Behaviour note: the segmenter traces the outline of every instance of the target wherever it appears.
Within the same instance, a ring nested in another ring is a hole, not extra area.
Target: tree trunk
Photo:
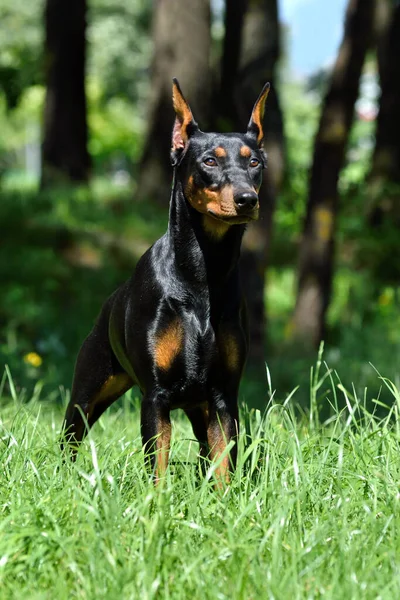
[[[228,131],[245,131],[254,103],[265,82],[270,80],[271,90],[268,97],[264,125],[265,136],[264,145],[268,155],[268,167],[264,174],[262,187],[260,191],[260,220],[249,226],[243,241],[241,261],[241,270],[243,286],[246,296],[249,316],[250,342],[249,362],[264,367],[265,349],[264,339],[265,325],[265,306],[264,299],[265,275],[275,199],[283,178],[284,158],[283,123],[276,88],[274,84],[276,64],[280,53],[278,10],[276,0],[248,0],[247,3],[227,0],[225,24],[226,28],[220,91],[218,105],[218,128]]]
[[[385,22],[381,38],[378,42],[378,61],[381,91],[379,110],[377,119],[376,140],[371,169],[368,179],[368,189],[370,218],[372,226],[377,226],[388,216],[399,220],[400,214],[399,189],[390,190],[390,183],[400,186],[400,65],[396,57],[400,56],[400,6],[398,5],[390,12],[390,2],[386,1],[382,6],[386,5],[389,18]]]
[[[154,10],[153,34],[154,48],[148,118],[148,128],[141,163],[138,188],[138,199],[154,200],[165,205],[169,201],[172,173],[170,161],[171,136],[174,119],[172,104],[172,77],[178,78],[181,87],[193,110],[194,115],[201,128],[205,128],[208,124],[209,96],[211,87],[209,62],[211,42],[210,23],[210,7],[209,0],[192,0],[185,2],[178,0],[156,0]]]
[[[221,62],[220,85],[215,94],[215,103],[218,109],[212,114],[213,124],[213,129],[223,132],[230,132],[235,130],[239,126],[245,126],[247,122],[239,124],[237,104],[235,101],[235,95],[237,92],[237,81],[242,45],[242,34],[246,10],[247,0],[240,2],[236,0],[225,0],[225,32]]]
[[[359,81],[367,50],[371,40],[375,0],[349,0],[346,17],[344,35],[334,67],[329,88],[324,101],[318,131],[315,142],[306,217],[300,251],[297,300],[293,320],[293,335],[306,346],[318,345],[324,337],[326,312],[330,301],[333,271],[334,240],[335,224],[338,208],[338,179],[345,157],[345,151],[353,119],[354,105],[358,95]]]
[[[45,14],[46,39],[45,41],[46,97],[44,119],[44,139],[42,149],[42,169],[41,186],[46,187],[53,184],[71,181],[78,182],[87,182],[89,176],[90,158],[87,149],[87,132],[85,84],[85,62],[86,0],[47,0]]]
[[[377,119],[376,140],[370,172],[367,178],[367,196],[368,242],[360,256],[361,264],[368,264],[368,269],[375,284],[376,294],[381,294],[383,285],[398,286],[400,278],[400,265],[398,259],[398,243],[400,224],[400,117],[399,113],[400,97],[400,66],[395,57],[399,56],[400,48],[400,5],[395,6],[391,0],[382,0],[379,4],[382,14],[381,25],[378,37],[378,62],[381,90],[379,110]]]

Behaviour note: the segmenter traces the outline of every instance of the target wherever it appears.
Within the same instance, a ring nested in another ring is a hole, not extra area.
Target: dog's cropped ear
[[[178,80],[174,77],[173,82],[172,93],[173,105],[176,115],[172,136],[171,157],[172,166],[176,166],[182,158],[187,147],[190,136],[199,128],[194,118],[190,108],[186,100],[183,95],[179,85]]]
[[[256,138],[259,147],[261,148],[264,136],[263,127],[263,121],[265,110],[265,105],[266,101],[270,88],[270,84],[266,83],[263,88],[254,106],[248,126],[247,133],[249,135]]]

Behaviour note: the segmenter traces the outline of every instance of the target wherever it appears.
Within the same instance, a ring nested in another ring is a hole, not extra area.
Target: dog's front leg
[[[153,474],[156,485],[165,474],[168,464],[170,444],[171,432],[170,411],[164,396],[156,392],[152,392],[144,396],[141,407],[141,432],[146,464]]]
[[[236,399],[231,401],[217,396],[217,399],[212,401],[209,406],[209,420],[207,434],[210,451],[210,456],[212,460],[219,460],[221,455],[225,454],[215,470],[215,475],[217,482],[217,488],[221,489],[230,482],[230,472],[235,469],[237,458],[237,441],[239,430],[238,408]],[[227,454],[226,449],[231,440],[235,441],[234,445]]]

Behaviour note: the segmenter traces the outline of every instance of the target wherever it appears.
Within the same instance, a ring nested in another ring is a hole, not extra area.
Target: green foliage
[[[201,478],[196,460],[196,447],[188,423],[179,415],[175,418],[170,468],[164,481],[155,489],[143,468],[137,405],[128,396],[118,409],[103,416],[80,451],[76,464],[62,464],[58,443],[62,413],[47,402],[37,402],[41,390],[37,388],[32,402],[22,405],[10,379],[13,401],[3,397],[0,427],[3,472],[0,487],[2,513],[0,543],[0,581],[2,598],[132,598],[239,598],[338,598],[367,599],[399,597],[400,585],[398,569],[400,514],[398,486],[399,476],[399,419],[400,393],[389,381],[380,381],[391,390],[395,406],[381,421],[373,417],[366,409],[363,401],[349,393],[334,374],[325,373],[318,364],[312,376],[309,410],[298,420],[294,417],[293,395],[280,404],[270,399],[266,413],[241,410],[242,431],[239,442],[239,466],[231,484],[222,495],[213,489],[213,465],[207,464],[206,478]],[[332,406],[330,419],[320,425],[318,406],[322,388],[328,389]],[[338,395],[344,398],[345,409],[335,408]]]
[[[308,183],[304,176],[307,172],[311,164],[314,138],[317,130],[321,100],[320,96],[306,92],[304,83],[292,83],[285,85],[282,89],[282,99],[285,118],[285,138],[287,142],[287,158],[289,171],[287,177],[293,195],[297,197],[305,197]]]
[[[21,93],[18,106],[13,111],[8,111],[5,102],[5,98],[0,96],[0,121],[4,135],[0,144],[0,152],[8,152],[13,159],[13,164],[14,168],[19,164],[18,159],[18,153],[23,148],[24,144],[35,142],[39,133],[39,126],[44,98],[44,88],[38,85],[26,88]]]
[[[383,370],[398,383],[398,366],[400,351],[400,317],[398,291],[396,286],[384,286],[377,291],[374,280],[368,270],[355,270],[349,266],[340,265],[336,273],[332,301],[328,313],[328,333],[325,342],[325,357],[331,367],[340,370],[344,378],[355,385],[358,393],[367,387],[371,394],[380,395],[380,390],[372,365],[379,370]],[[274,375],[276,385],[288,394],[294,386],[299,386],[298,399],[303,405],[306,400],[309,368],[313,357],[304,353],[304,349],[296,347],[290,337],[289,325],[295,301],[296,285],[294,268],[286,267],[271,268],[268,273],[268,285],[266,291],[267,314],[269,318],[267,331],[269,344],[267,355],[268,366]]]
[[[346,163],[340,175],[339,190],[346,200],[351,200],[354,195],[354,191],[358,189],[364,182],[370,168],[371,155],[373,150],[375,123],[371,121],[367,121],[360,119],[356,119],[353,125],[350,136],[346,159]],[[354,213],[359,212],[354,209]]]
[[[87,87],[90,140],[89,149],[94,161],[94,165],[98,172],[104,173],[104,168],[115,170],[119,168],[130,170],[139,161],[145,122],[145,104],[148,93],[148,68],[151,57],[151,39],[149,35],[152,12],[152,4],[143,0],[132,0],[127,3],[120,0],[95,0],[90,4],[88,35],[89,48],[88,61],[88,83]]]
[[[314,141],[317,131],[322,100],[322,86],[318,86],[311,92],[307,90],[307,84],[294,82],[282,85],[281,94],[285,120],[285,134],[287,157],[287,169],[285,187],[277,205],[276,224],[281,233],[293,237],[301,233],[308,194],[309,176],[313,158]],[[365,198],[360,193],[370,166],[371,155],[373,148],[375,123],[356,118],[350,134],[345,164],[340,174],[339,191],[343,199],[342,203],[345,216],[340,223],[340,230],[343,236],[352,235],[354,224],[360,229],[365,229],[365,210],[360,210],[360,203],[365,203]],[[349,228],[349,218],[351,223]]]
[[[120,0],[93,0],[90,4],[88,35],[89,48],[88,73],[96,80],[102,82],[103,96],[105,101],[115,97],[122,98],[138,106],[140,111],[143,108],[141,104],[147,95],[148,66],[151,58],[151,44],[150,29],[153,4],[144,0],[131,0],[127,2]]]
[[[89,124],[90,137],[89,144],[89,150],[97,172],[104,172],[104,168],[123,168],[131,170],[132,166],[139,161],[144,127],[144,121],[133,109],[132,104],[123,97],[112,97],[108,101],[104,101],[100,87],[94,79],[88,86]]]
[[[0,358],[11,365],[19,386],[31,388],[39,379],[48,386],[69,385],[78,346],[89,330],[104,299],[129,273],[136,259],[166,227],[166,212],[146,204],[134,205],[132,198],[144,131],[151,49],[150,24],[153,4],[140,0],[92,0],[89,5],[87,87],[91,153],[95,174],[102,173],[103,180],[95,179],[90,189],[62,190],[43,197],[31,191],[31,180],[23,176],[26,144],[35,144],[39,148],[44,95],[42,66],[43,24],[43,1],[1,0],[0,11],[2,42],[0,53],[0,181],[3,191],[0,201],[0,215],[4,231],[0,261],[2,292],[0,300]],[[341,205],[337,241],[337,269],[332,306],[329,313],[328,356],[334,367],[341,365],[350,381],[359,381],[361,386],[372,385],[368,360],[381,369],[384,364],[392,377],[397,370],[399,350],[398,231],[388,219],[374,232],[365,225],[369,197],[363,184],[373,144],[373,123],[357,120],[352,131],[346,162],[340,178]],[[305,398],[310,357],[286,346],[287,326],[294,306],[297,251],[307,199],[309,174],[326,73],[315,78],[311,85],[295,82],[281,84],[280,94],[284,111],[287,158],[287,178],[275,212],[271,262],[273,266],[268,281],[268,329],[270,365],[285,392],[300,383],[299,397]],[[113,184],[105,184],[104,176],[123,170]],[[37,366],[24,357],[40,356],[41,364]],[[134,176],[126,182],[126,171]]]
[[[0,205],[0,219],[3,225],[2,250],[0,254],[0,279],[3,285],[0,300],[0,364],[10,364],[19,388],[27,387],[28,393],[39,380],[49,389],[61,385],[70,388],[74,362],[80,345],[90,330],[102,304],[111,292],[129,276],[137,259],[153,241],[165,231],[167,223],[167,207],[163,210],[148,203],[133,203],[130,187],[112,186],[104,180],[95,180],[91,188],[66,189],[40,196],[34,191],[2,191]],[[348,382],[357,382],[361,388],[367,386],[375,394],[379,393],[370,363],[393,378],[397,375],[400,341],[399,303],[397,288],[391,284],[378,288],[367,269],[353,269],[354,256],[342,252],[336,276],[333,300],[329,313],[329,335],[326,341],[326,354],[332,367],[339,368]],[[308,373],[312,358],[287,342],[287,330],[295,300],[295,259],[288,254],[287,239],[281,242],[286,254],[269,270],[267,288],[268,340],[267,359],[279,387],[286,393],[299,384],[298,400],[304,404],[307,395]],[[266,378],[260,383],[250,371],[244,387],[247,402],[258,406]],[[40,365],[36,365],[26,358],[31,352],[40,356]]]
[[[145,120],[145,109],[148,91],[148,66],[150,62],[151,44],[149,33],[152,10],[151,4],[142,0],[132,0],[127,3],[120,0],[94,0],[89,3],[87,36],[88,40],[87,88],[90,137],[90,149],[96,171],[103,174],[106,170],[131,169],[138,162]],[[39,150],[44,99],[43,45],[44,41],[43,2],[38,0],[26,2],[2,0],[0,4],[1,41],[0,58],[0,126],[2,133],[0,141],[0,176],[6,172],[24,169],[24,150],[27,144],[35,144]]]
[[[136,260],[156,237],[160,236],[165,230],[167,219],[166,212],[143,203],[133,213],[130,189],[113,188],[104,182],[96,181],[91,191],[85,188],[59,190],[45,195],[34,193],[9,192],[1,194],[0,219],[4,226],[0,259],[0,279],[2,283],[0,302],[0,363],[11,365],[19,386],[31,387],[39,379],[56,387],[61,384],[70,386],[75,357],[80,344],[89,331],[104,301],[129,275]],[[33,365],[25,359],[31,352],[40,356],[40,366]]]
[[[4,94],[8,108],[13,108],[17,105],[22,94],[25,89],[41,81],[41,70],[40,66],[43,49],[43,32],[41,26],[43,4],[42,0],[31,0],[27,3],[23,0],[1,0],[0,7],[0,30],[1,36],[0,59],[0,89]]]

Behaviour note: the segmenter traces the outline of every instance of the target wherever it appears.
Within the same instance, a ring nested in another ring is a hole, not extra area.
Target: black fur
[[[183,116],[177,109],[178,146],[173,150],[174,176],[167,232],[141,257],[131,278],[107,300],[92,331],[83,344],[77,360],[70,404],[67,409],[64,426],[66,439],[75,447],[82,439],[86,430],[83,414],[90,427],[110,405],[131,386],[138,385],[143,394],[141,422],[142,437],[148,461],[157,479],[167,466],[170,428],[170,409],[183,408],[189,418],[204,455],[219,456],[229,441],[238,435],[237,395],[248,347],[244,302],[239,280],[238,261],[245,224],[258,216],[258,190],[261,184],[264,155],[251,120],[247,134],[228,134],[204,133],[199,130],[186,103],[181,105],[190,122],[185,125]],[[236,446],[222,462],[217,474],[221,480],[229,480],[229,459],[232,467],[236,460]],[[185,102],[179,89],[175,87],[179,102]]]

